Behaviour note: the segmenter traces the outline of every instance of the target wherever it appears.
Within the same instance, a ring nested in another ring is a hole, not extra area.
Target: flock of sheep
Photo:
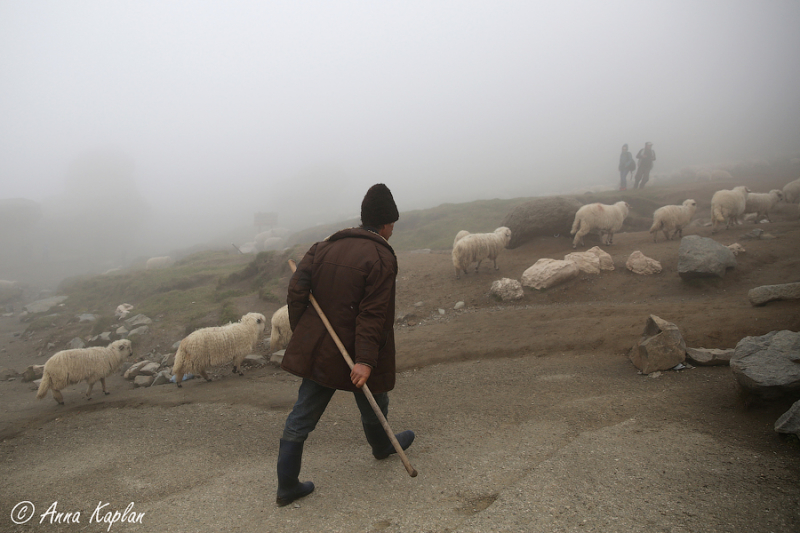
[[[248,313],[238,322],[219,327],[203,328],[192,333],[182,340],[176,353],[173,372],[177,386],[181,387],[184,374],[195,373],[210,381],[205,369],[233,363],[233,372],[242,375],[240,368],[244,357],[251,353],[266,326],[266,317],[258,313]],[[88,386],[85,396],[90,400],[93,384],[100,380],[104,394],[108,394],[104,379],[114,372],[133,354],[131,340],[117,340],[106,346],[59,351],[45,363],[37,397],[42,400],[50,390],[56,402],[64,404],[60,390],[69,385],[86,381]],[[747,213],[755,213],[757,217],[767,217],[778,202],[800,203],[800,178],[789,183],[781,190],[774,189],[768,193],[754,193],[744,186],[718,191],[713,195],[711,203],[712,233],[724,222],[728,228]],[[497,271],[497,257],[511,240],[511,229],[499,226],[494,232],[476,234],[460,231],[453,240],[452,259],[457,279],[473,262],[477,273],[482,260],[492,260]],[[621,227],[631,208],[626,202],[621,201],[611,205],[596,203],[584,205],[576,212],[571,232],[574,237],[573,248],[583,244],[583,237],[593,230],[599,231],[604,244],[613,245],[613,236]],[[655,210],[650,231],[656,242],[658,233],[662,232],[667,240],[680,236],[695,214],[697,202],[688,198],[680,205],[666,205]],[[272,352],[278,351],[287,345],[291,335],[287,307],[276,310],[271,319],[270,347]],[[169,258],[154,258],[153,264],[147,268],[163,268],[172,262]]]
[[[712,233],[716,232],[720,224],[725,223],[727,228],[734,224],[739,224],[743,215],[750,213],[756,214],[756,221],[763,217],[769,218],[770,211],[780,202],[800,203],[800,178],[784,185],[783,190],[774,189],[768,193],[754,193],[744,186],[739,186],[729,190],[721,190],[714,193],[711,204]],[[455,237],[452,252],[452,259],[457,280],[462,272],[466,274],[468,266],[476,262],[476,273],[485,258],[494,261],[494,269],[498,269],[496,260],[500,252],[511,240],[511,229],[499,226],[493,233],[475,234],[462,230]],[[583,237],[593,230],[600,232],[602,244],[613,245],[613,234],[620,230],[632,207],[626,201],[619,201],[612,205],[594,203],[581,206],[576,213],[570,234],[574,235],[573,248],[584,244]],[[657,242],[658,233],[662,232],[667,241],[677,236],[682,238],[682,231],[691,221],[697,209],[697,202],[693,199],[687,199],[680,205],[668,205],[656,209],[653,215],[653,223],[649,231]]]

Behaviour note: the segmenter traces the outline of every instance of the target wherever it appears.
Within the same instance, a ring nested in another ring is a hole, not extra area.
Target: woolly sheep
[[[726,222],[726,229],[730,227],[731,223],[738,224],[738,219],[745,211],[747,193],[751,192],[746,186],[738,186],[731,190],[722,190],[716,191],[712,197],[711,204],[712,233],[716,233],[718,224]]]
[[[284,305],[273,314],[271,320],[270,351],[274,353],[286,347],[291,337],[292,333],[289,320],[288,305]]]
[[[462,230],[457,233],[453,243],[453,247],[455,247],[459,240],[460,240],[465,236],[470,234],[470,232],[465,230]]]
[[[456,240],[452,252],[452,258],[457,280],[460,279],[460,271],[467,273],[467,269],[470,264],[477,261],[475,269],[477,274],[481,262],[485,259],[491,259],[494,264],[494,269],[498,270],[496,260],[499,254],[508,244],[511,238],[511,230],[505,226],[501,226],[492,233],[467,234]]]
[[[576,213],[572,228],[570,233],[575,235],[572,248],[576,248],[578,243],[583,244],[583,237],[595,228],[600,231],[602,243],[609,245],[613,245],[613,234],[620,229],[631,208],[627,202],[620,201],[612,205],[597,203],[583,205]]]
[[[783,187],[784,198],[787,203],[796,203],[800,202],[800,178],[791,182],[790,182]]]
[[[153,257],[147,260],[146,265],[146,269],[149,270],[161,269],[166,268],[170,266],[174,263],[174,259],[168,256],[163,256],[159,257]]]
[[[756,224],[761,217],[766,216],[767,220],[771,222],[769,216],[769,212],[774,208],[776,204],[784,199],[784,195],[782,191],[777,189],[773,189],[768,193],[758,193],[748,192],[746,198],[745,213],[756,213],[757,215],[753,222]]]
[[[688,225],[695,213],[697,205],[696,201],[692,199],[686,199],[681,206],[675,205],[669,205],[661,207],[655,210],[653,217],[653,224],[649,231],[654,235],[654,242],[657,242],[658,231],[663,231],[666,240],[670,240],[676,235],[682,238],[682,229]]]
[[[105,347],[94,347],[64,350],[56,353],[44,364],[43,375],[37,394],[37,399],[43,399],[47,394],[47,390],[52,390],[53,399],[63,406],[64,401],[60,390],[69,385],[86,381],[88,385],[85,395],[87,400],[91,400],[91,393],[94,383],[99,380],[104,394],[110,394],[106,389],[105,378],[117,370],[126,359],[132,355],[132,345],[130,340],[125,339],[115,341]]]
[[[233,362],[233,372],[243,376],[240,367],[245,356],[252,352],[260,334],[265,330],[266,318],[261,313],[247,313],[236,323],[230,323],[224,326],[203,328],[195,331],[181,341],[175,357],[173,369],[177,386],[181,387],[184,374],[189,373],[199,374],[207,381],[211,381],[204,369]]]

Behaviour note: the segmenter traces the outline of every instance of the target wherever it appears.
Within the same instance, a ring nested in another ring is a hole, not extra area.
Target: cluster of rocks
[[[739,389],[749,397],[767,401],[797,399],[790,409],[775,424],[775,431],[800,435],[800,363],[800,333],[786,330],[774,331],[762,336],[742,338],[734,349],[711,349],[687,347],[676,325],[651,314],[647,321],[642,335],[629,352],[629,359],[644,375],[656,375],[662,371],[686,367],[685,362],[700,366],[729,365]]]
[[[533,265],[524,271],[519,281],[508,278],[504,278],[494,281],[490,289],[490,295],[504,301],[521,299],[524,295],[523,287],[530,287],[538,290],[547,289],[577,277],[582,273],[587,274],[598,274],[604,270],[614,270],[614,265],[611,256],[596,246],[585,252],[574,252],[566,255],[563,260],[548,258],[541,258]]]

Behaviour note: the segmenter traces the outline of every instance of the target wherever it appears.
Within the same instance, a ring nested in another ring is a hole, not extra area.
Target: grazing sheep
[[[146,270],[150,270],[161,269],[166,268],[174,264],[174,259],[168,256],[162,256],[160,257],[153,257],[147,260],[146,265]]]
[[[607,245],[613,245],[613,234],[620,229],[631,208],[627,202],[621,200],[613,205],[607,205],[599,203],[587,204],[578,209],[570,233],[575,235],[572,248],[576,248],[578,243],[583,244],[583,237],[594,229],[600,230],[601,242]]]
[[[240,368],[244,357],[252,352],[260,334],[264,331],[266,323],[264,315],[257,313],[247,313],[236,323],[230,323],[224,326],[203,328],[195,331],[181,341],[175,357],[173,369],[177,386],[181,387],[184,374],[189,373],[199,374],[207,381],[211,381],[205,371],[207,367],[217,366],[233,362],[233,372],[243,375]]]
[[[771,222],[769,216],[769,212],[774,208],[776,204],[784,199],[783,191],[777,189],[773,189],[768,193],[756,193],[748,192],[746,198],[745,213],[757,213],[753,223],[757,223],[761,217],[766,216],[767,220]]]
[[[284,305],[273,314],[271,320],[270,351],[273,353],[285,348],[291,338],[292,333],[290,325],[288,310],[288,305]]]
[[[475,272],[477,273],[481,262],[485,259],[491,259],[494,264],[494,269],[498,270],[496,260],[499,254],[508,244],[511,238],[511,229],[501,226],[492,233],[467,234],[456,240],[452,252],[452,258],[457,280],[460,279],[460,271],[467,273],[467,269],[470,264],[477,261]]]
[[[800,178],[791,182],[790,182],[783,187],[784,198],[787,203],[796,203],[800,202]]]
[[[739,224],[739,217],[744,214],[747,194],[751,191],[746,186],[738,186],[731,190],[720,190],[714,193],[711,202],[712,234],[716,233],[718,224],[725,222],[727,230],[733,224]]]
[[[654,235],[654,242],[657,242],[658,231],[663,231],[666,240],[670,240],[676,235],[682,238],[682,229],[688,225],[696,211],[697,204],[695,200],[691,199],[686,199],[681,206],[675,205],[669,205],[661,207],[655,210],[653,217],[653,224],[649,231]]]
[[[117,370],[127,357],[132,356],[132,347],[130,339],[114,341],[106,347],[95,347],[64,350],[56,353],[45,363],[42,378],[37,395],[37,400],[45,397],[48,390],[52,390],[53,399],[63,406],[64,401],[60,390],[69,385],[85,381],[89,384],[86,393],[87,400],[91,400],[91,393],[94,383],[99,380],[104,394],[109,394],[106,389],[105,378]]]
[[[471,233],[465,230],[462,230],[457,233],[453,243],[453,247],[455,247],[458,241],[462,239],[465,236],[470,234]]]

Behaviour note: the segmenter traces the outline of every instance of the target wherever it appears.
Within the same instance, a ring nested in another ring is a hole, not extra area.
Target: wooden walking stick
[[[366,383],[362,386],[362,390],[368,400],[390,440],[396,452],[401,459],[407,471],[411,477],[415,477],[419,474],[411,465],[381,410],[368,387]],[[310,293],[309,297],[312,304],[351,370],[353,369],[354,363],[326,316],[320,307],[314,296]],[[295,261],[290,259],[288,262],[293,273],[296,271],[296,266]]]

